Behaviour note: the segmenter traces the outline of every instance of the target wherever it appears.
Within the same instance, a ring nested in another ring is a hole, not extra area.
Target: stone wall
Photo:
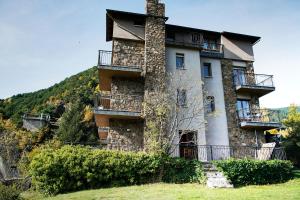
[[[144,69],[144,51],[145,53],[144,43],[142,42],[132,40],[118,39],[114,38],[113,43],[113,56],[112,54],[113,60],[113,64],[118,66],[135,67],[141,68]]]
[[[114,99],[111,103],[111,108],[118,110],[123,110],[136,112],[137,111],[141,111],[143,99],[144,91],[144,83],[143,79],[135,79],[121,78],[113,77],[112,79],[111,94],[113,99]]]
[[[165,13],[164,4],[159,3],[158,0],[147,0],[146,11],[148,16],[146,20],[145,33],[145,73],[145,90],[144,101],[146,105],[150,105],[147,107],[152,107],[152,109],[144,113],[145,119],[145,139],[144,141],[146,149],[151,145],[152,141],[150,134],[151,130],[149,124],[157,123],[157,117],[154,111],[154,105],[158,103],[156,102],[157,98],[160,93],[164,92],[165,88],[165,78],[166,70],[165,68],[166,64],[165,33]]]
[[[233,79],[233,65],[231,60],[224,59],[220,62],[222,62],[222,72],[224,92],[225,103],[227,118],[228,130],[229,138],[229,142],[231,146],[249,145],[256,145],[256,134],[257,136],[258,144],[261,144],[265,142],[264,135],[262,131],[257,131],[255,135],[255,130],[245,130],[240,128],[238,116],[236,110],[237,95],[234,84]],[[258,97],[253,96],[251,99],[250,103],[252,107],[259,107]],[[254,74],[253,63],[247,63],[246,72]]]
[[[108,140],[107,149],[119,150],[132,151],[138,151],[143,150],[143,129],[144,125],[143,121],[133,120],[115,120],[111,119],[110,122],[110,129],[108,135]]]

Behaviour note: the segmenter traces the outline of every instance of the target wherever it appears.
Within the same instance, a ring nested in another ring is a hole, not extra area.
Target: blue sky
[[[97,64],[97,49],[111,49],[111,44],[105,42],[105,8],[137,12],[144,12],[144,0],[0,0],[0,98],[5,98],[18,93],[29,92],[48,87],[70,76]],[[228,31],[262,36],[262,39],[254,48],[256,62],[254,64],[256,73],[274,74],[276,91],[260,99],[263,107],[280,107],[287,106],[292,103],[300,104],[300,51],[300,1],[294,0],[210,0],[165,0],[169,19],[168,23],[219,31]]]

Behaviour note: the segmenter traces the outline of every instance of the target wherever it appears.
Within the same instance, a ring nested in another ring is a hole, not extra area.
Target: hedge
[[[75,146],[65,146],[57,150],[46,149],[42,151],[34,157],[30,164],[30,172],[33,184],[39,191],[50,195],[55,194],[81,190],[98,188],[112,186],[118,186],[149,183],[161,181],[178,183],[195,182],[200,182],[203,177],[203,170],[200,162],[196,161],[189,161],[177,158],[171,158],[167,156],[151,154],[101,150],[97,150],[85,147]]]
[[[6,186],[0,183],[0,199],[3,200],[18,200],[22,198],[20,198],[21,190],[17,189],[17,187],[15,186]]]
[[[276,160],[271,160],[265,161],[245,159],[236,160],[230,159],[232,160],[215,161],[214,163],[218,169],[222,171],[227,178],[236,186],[251,185],[257,185],[279,183],[284,182],[291,179],[293,175],[292,171],[293,167],[292,163],[290,161]]]

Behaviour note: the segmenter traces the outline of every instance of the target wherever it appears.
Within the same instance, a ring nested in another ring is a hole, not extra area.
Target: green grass
[[[300,200],[300,170],[295,172],[296,179],[281,184],[258,186],[250,186],[233,189],[209,189],[204,186],[196,184],[154,184],[138,186],[123,187],[104,189],[84,191],[61,195],[55,196],[57,197],[44,198],[39,193],[27,192],[23,194],[24,199],[29,200],[94,200],[113,199],[128,200],[126,199],[135,200],[143,199],[164,200],[174,199],[183,200],[187,199],[208,200],[251,200],[272,200],[276,199],[285,200]]]

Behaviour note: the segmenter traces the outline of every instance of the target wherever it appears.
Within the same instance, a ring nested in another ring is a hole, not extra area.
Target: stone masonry
[[[152,105],[156,103],[153,103],[157,97],[158,94],[164,91],[165,79],[165,62],[166,58],[165,51],[166,51],[165,46],[165,5],[157,1],[159,0],[147,0],[146,10],[148,16],[146,20],[145,35],[145,87],[144,92],[145,90],[144,100],[145,104]],[[156,117],[153,111],[150,113],[145,113],[145,133],[149,132],[147,123],[148,124],[154,121]],[[146,147],[151,142],[149,138],[145,134],[145,143]]]
[[[143,128],[144,122],[141,120],[131,120],[111,119],[110,122],[110,129],[109,131],[107,140],[108,140],[107,148],[110,149],[118,150],[131,151],[139,151],[143,150]]]
[[[112,54],[113,60],[113,64],[118,66],[137,67],[144,69],[144,56],[145,50],[143,41],[136,41],[121,39],[114,39],[113,42],[113,56]]]
[[[143,97],[144,93],[143,89],[144,87],[144,81],[141,79],[133,79],[119,78],[113,77],[112,80],[111,91],[112,99],[114,99],[111,103],[111,108],[115,110],[119,110],[135,112],[140,112],[142,108]]]
[[[229,142],[231,146],[236,146],[247,145],[252,146],[256,144],[256,134],[257,136],[258,145],[264,143],[264,135],[262,131],[257,131],[255,136],[254,130],[244,130],[240,128],[239,123],[238,115],[236,109],[236,103],[238,98],[237,94],[235,90],[233,78],[233,65],[231,60],[224,59],[220,62],[222,62],[222,70],[223,82],[224,92],[225,104],[227,116],[228,131],[229,137]],[[256,97],[251,97],[251,107],[256,107],[260,105]],[[247,73],[254,73],[253,67],[252,63],[247,63],[247,67],[246,69]]]

